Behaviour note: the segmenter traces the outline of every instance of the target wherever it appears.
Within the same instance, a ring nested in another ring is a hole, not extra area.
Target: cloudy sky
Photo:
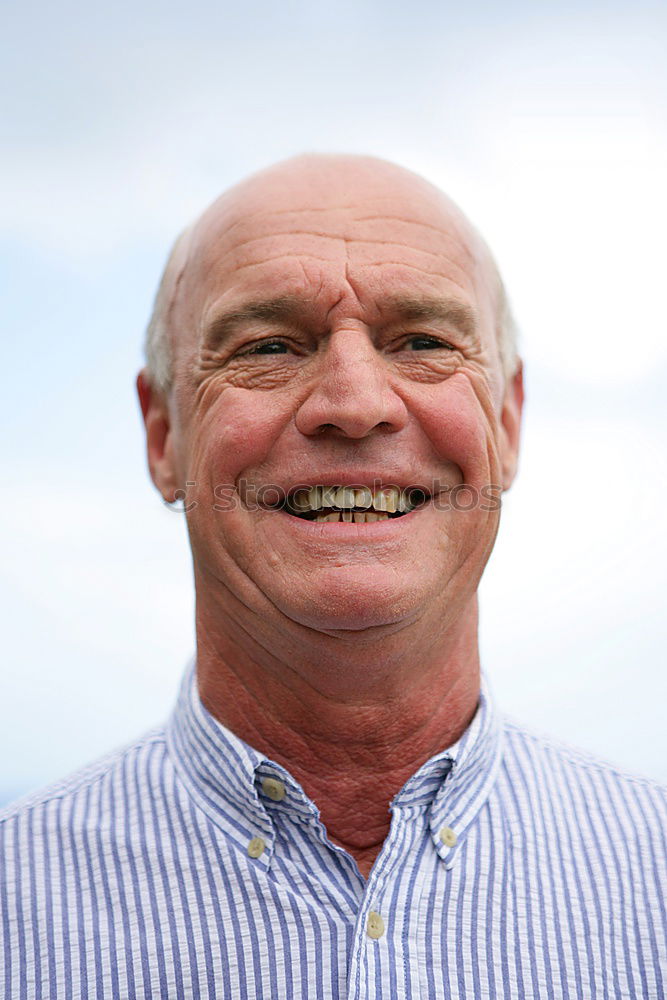
[[[133,378],[141,362],[142,331],[170,240],[221,189],[259,167],[302,150],[366,152],[391,158],[424,174],[453,194],[487,237],[503,270],[522,332],[528,391],[522,471],[505,507],[499,542],[482,588],[483,663],[502,708],[535,728],[586,748],[627,768],[667,781],[665,564],[667,334],[664,301],[667,139],[666,8],[656,3],[483,3],[311,2],[191,3],[24,2],[9,7],[0,71],[3,95],[0,272],[3,292],[4,526],[1,593],[6,653],[0,684],[0,802],[51,780],[159,723],[169,710],[193,642],[190,568],[182,517],[164,507],[147,480]]]

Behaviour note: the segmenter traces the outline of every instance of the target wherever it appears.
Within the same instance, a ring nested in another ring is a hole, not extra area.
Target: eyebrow
[[[475,311],[472,307],[458,300],[449,298],[415,297],[398,297],[387,300],[388,309],[403,320],[412,321],[421,321],[442,322],[453,325],[466,337],[472,340],[477,338],[478,323]]]
[[[237,309],[222,314],[215,318],[208,326],[205,332],[206,343],[210,348],[218,345],[239,326],[254,321],[285,325],[298,323],[303,321],[308,310],[306,305],[298,299],[292,296],[283,296],[249,303]]]
[[[312,314],[312,305],[294,296],[282,296],[248,303],[237,309],[221,314],[210,323],[205,334],[207,347],[216,347],[239,326],[251,322],[257,321],[280,325],[304,325]],[[477,320],[475,312],[469,305],[452,298],[399,296],[389,298],[379,303],[380,309],[403,321],[426,321],[452,324],[467,338],[474,340],[477,335]]]

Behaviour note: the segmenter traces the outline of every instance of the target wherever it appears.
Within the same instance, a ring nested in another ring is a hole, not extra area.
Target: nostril
[[[344,436],[352,440],[366,438],[371,432],[391,433],[394,429],[389,421],[382,421],[372,425],[366,419],[355,421],[349,419],[338,424],[330,422],[326,422],[318,425],[314,433],[320,435],[331,433]]]

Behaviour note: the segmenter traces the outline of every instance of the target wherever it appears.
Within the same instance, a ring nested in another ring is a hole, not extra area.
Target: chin
[[[316,588],[310,588],[308,593],[301,592],[299,601],[276,601],[277,605],[285,615],[305,626],[323,632],[353,631],[358,632],[369,629],[400,627],[401,623],[407,624],[417,616],[418,609],[423,606],[424,596],[401,588],[400,592],[386,586],[374,586],[368,581],[363,585],[354,585],[349,581],[339,581],[337,586],[330,584]]]

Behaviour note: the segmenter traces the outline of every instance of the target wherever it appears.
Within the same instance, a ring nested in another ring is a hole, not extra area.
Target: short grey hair
[[[496,333],[499,352],[503,373],[506,382],[516,374],[519,364],[519,331],[504,284],[497,266],[493,260],[497,284],[496,293]]]
[[[150,385],[164,395],[168,393],[172,385],[173,357],[172,344],[164,317],[164,311],[156,298],[156,302],[146,331],[145,344],[146,372]]]
[[[164,395],[168,394],[173,382],[174,348],[173,337],[170,330],[170,319],[177,289],[186,266],[192,226],[178,236],[168,259],[155,298],[152,313],[146,330],[145,341],[146,373],[151,386]],[[516,372],[519,361],[518,350],[518,330],[504,285],[495,261],[491,257],[496,279],[496,333],[503,374],[507,382]]]
[[[170,329],[171,315],[178,287],[186,267],[191,235],[193,229],[192,225],[182,232],[174,243],[166,263],[155,297],[152,311],[146,331],[144,347],[146,363],[146,373],[151,386],[164,395],[168,394],[173,382],[174,354],[174,339]]]

